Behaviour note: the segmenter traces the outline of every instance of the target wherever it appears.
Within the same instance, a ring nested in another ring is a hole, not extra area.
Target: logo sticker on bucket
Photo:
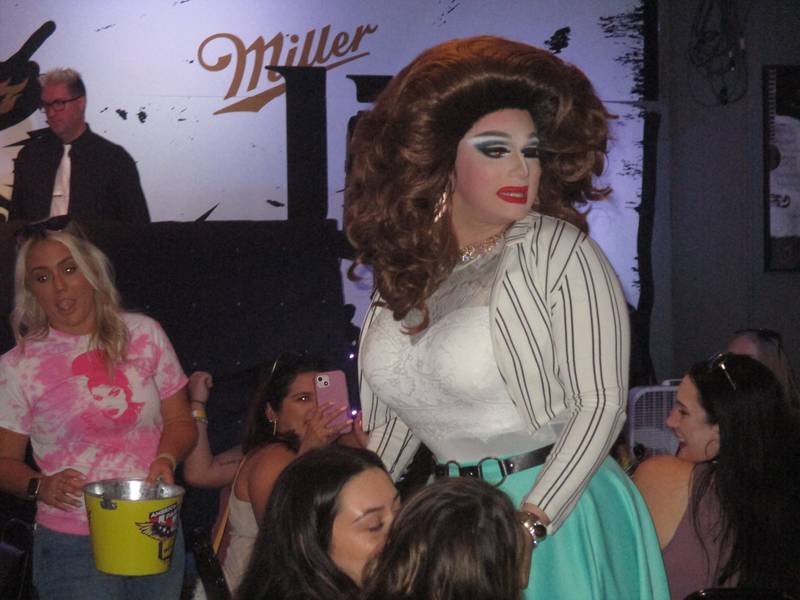
[[[177,502],[159,510],[155,511],[149,513],[149,520],[145,522],[135,522],[142,534],[158,541],[159,543],[158,549],[159,559],[164,560],[171,558],[177,529],[177,522],[179,507]]]

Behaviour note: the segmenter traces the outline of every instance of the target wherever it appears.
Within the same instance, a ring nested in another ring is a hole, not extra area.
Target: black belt
[[[553,443],[549,445],[529,452],[502,459],[494,457],[482,458],[475,466],[462,466],[455,461],[435,465],[434,474],[437,479],[448,476],[457,476],[479,478],[484,479],[482,466],[486,463],[496,463],[504,480],[508,475],[543,464],[553,447]],[[457,471],[451,475],[451,466],[457,467]]]

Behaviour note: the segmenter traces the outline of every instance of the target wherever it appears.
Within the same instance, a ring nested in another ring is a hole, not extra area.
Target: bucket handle
[[[117,505],[111,498],[108,494],[103,494],[102,499],[100,504],[101,508],[109,510],[115,510],[117,507]]]

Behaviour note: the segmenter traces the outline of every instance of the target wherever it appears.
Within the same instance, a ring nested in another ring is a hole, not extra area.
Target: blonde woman
[[[147,594],[164,598],[179,598],[183,571],[183,545],[179,530],[170,571],[148,577],[125,577],[101,573],[94,568],[81,489],[89,481],[118,478],[143,478],[173,483],[175,466],[188,452],[197,438],[185,390],[186,378],[166,334],[157,322],[144,315],[123,312],[108,258],[82,235],[68,217],[56,217],[21,229],[15,269],[15,304],[11,321],[17,345],[0,358],[0,490],[37,502],[37,528],[34,541],[33,580],[41,599],[83,599],[89,593],[102,598],[142,597]],[[34,457],[41,471],[33,470],[23,461],[28,440],[32,443]]]

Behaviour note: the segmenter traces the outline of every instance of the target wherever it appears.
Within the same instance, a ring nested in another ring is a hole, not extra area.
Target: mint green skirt
[[[540,544],[533,553],[529,583],[523,595],[526,600],[669,600],[670,596],[657,536],[646,505],[632,482],[613,459],[607,458],[593,477],[573,510],[559,529]],[[542,466],[512,474],[499,486],[518,508],[532,487]],[[487,474],[487,481],[493,483]]]

